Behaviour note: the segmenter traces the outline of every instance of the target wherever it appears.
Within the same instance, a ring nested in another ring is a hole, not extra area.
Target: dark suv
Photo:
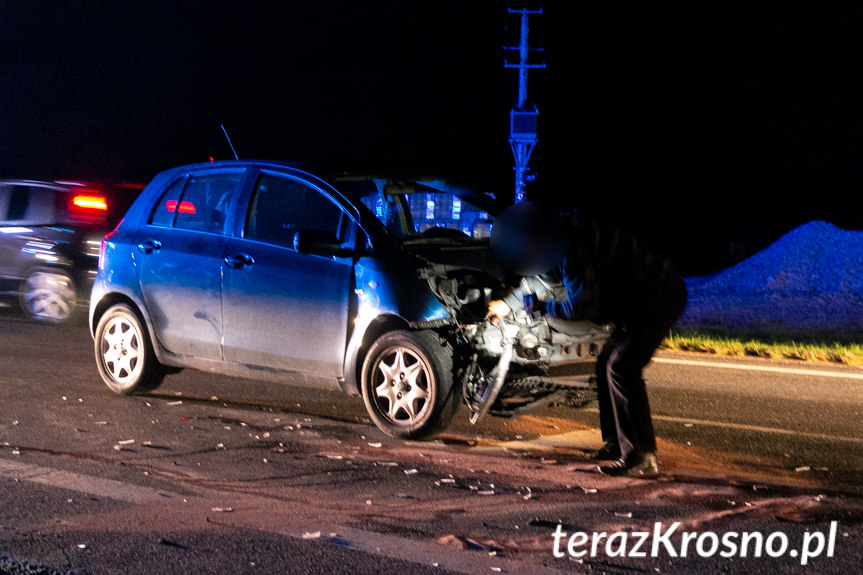
[[[121,183],[114,184],[71,181],[0,180],[0,295],[17,299],[25,313],[33,319],[50,322],[62,322],[72,316],[78,303],[86,304],[96,272],[101,238],[117,224],[144,186],[139,184]]]
[[[463,398],[470,408],[473,423],[485,414],[506,415],[517,407],[563,397],[562,390],[546,377],[552,365],[571,363],[592,371],[593,355],[607,335],[596,326],[574,322],[556,330],[544,319],[515,314],[495,324],[485,319],[489,300],[501,297],[521,279],[507,274],[492,256],[488,237],[494,216],[502,207],[492,198],[446,180],[383,176],[343,176],[326,181],[285,163],[259,161],[228,161],[180,167],[162,172],[145,188],[120,225],[103,240],[99,272],[91,294],[90,323],[98,369],[107,386],[122,395],[155,389],[167,373],[187,367],[253,378],[332,388],[362,395],[372,420],[388,434],[409,438],[426,437],[446,426]]]

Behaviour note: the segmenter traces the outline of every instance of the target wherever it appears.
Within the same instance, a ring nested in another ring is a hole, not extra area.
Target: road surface
[[[84,325],[56,327],[30,324],[12,310],[0,311],[0,572],[17,561],[75,573],[551,573],[570,572],[647,573],[856,571],[863,537],[863,482],[863,374],[860,370],[662,354],[648,369],[649,391],[660,441],[661,479],[653,481],[600,476],[583,451],[599,446],[595,407],[550,409],[511,419],[488,419],[473,428],[462,410],[452,428],[434,442],[393,441],[370,424],[361,400],[338,394],[186,371],[170,377],[150,396],[122,397],[112,394],[99,380],[92,356],[92,343]],[[607,551],[580,557],[554,554],[554,530],[632,534],[677,521],[689,530],[784,532],[796,556],[769,557],[671,556],[663,546],[656,557],[615,556]],[[808,532],[828,533],[832,520],[836,522],[833,557],[822,554],[801,567],[797,544]]]

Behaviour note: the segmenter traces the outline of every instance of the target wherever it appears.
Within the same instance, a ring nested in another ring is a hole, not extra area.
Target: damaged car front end
[[[391,282],[378,277],[381,270],[371,269],[360,259],[357,268],[359,307],[356,326],[363,332],[387,307],[407,321],[410,330],[434,332],[451,354],[452,394],[468,406],[470,423],[476,424],[486,415],[506,417],[551,404],[583,406],[597,397],[593,375],[597,356],[610,333],[609,328],[584,321],[567,321],[521,310],[497,321],[486,317],[490,301],[503,297],[523,279],[505,270],[493,255],[487,233],[500,206],[492,198],[440,180],[427,179],[355,178],[345,181],[358,190],[357,183],[374,184],[364,193],[355,194],[378,218],[403,253],[414,259],[416,278]],[[393,417],[392,408],[399,400],[384,386],[362,383],[362,392],[375,422],[390,434],[408,436]],[[481,223],[429,217],[432,204],[439,204],[442,193],[457,199],[462,215],[481,214]],[[377,399],[390,417],[374,418]],[[382,288],[389,301],[401,300],[398,305],[381,306]],[[427,290],[418,289],[415,279],[425,282]],[[428,292],[436,298],[433,305],[426,302]],[[394,294],[381,285],[399,286]],[[441,421],[436,428],[441,430],[448,422]],[[410,201],[419,194],[423,202]],[[365,368],[360,377],[371,377]],[[412,204],[419,204],[420,209],[410,209]]]

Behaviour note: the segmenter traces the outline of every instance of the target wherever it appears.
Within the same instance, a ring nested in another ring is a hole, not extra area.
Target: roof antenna
[[[237,160],[239,159],[235,149],[227,132],[223,124],[220,124],[220,126],[236,159]]]

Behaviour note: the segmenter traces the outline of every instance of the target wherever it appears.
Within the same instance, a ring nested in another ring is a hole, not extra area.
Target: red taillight
[[[83,223],[97,225],[104,224],[108,215],[108,205],[106,196],[99,191],[94,189],[78,189],[72,196],[68,204],[69,215],[75,220]]]
[[[107,212],[108,208],[106,199],[104,196],[92,195],[75,195],[72,200],[72,203],[74,207],[84,211],[103,212]]]
[[[192,202],[184,201],[179,202],[179,213],[191,214],[195,214],[196,210],[195,206]],[[166,200],[166,208],[169,212],[173,213],[177,208],[177,200]]]

